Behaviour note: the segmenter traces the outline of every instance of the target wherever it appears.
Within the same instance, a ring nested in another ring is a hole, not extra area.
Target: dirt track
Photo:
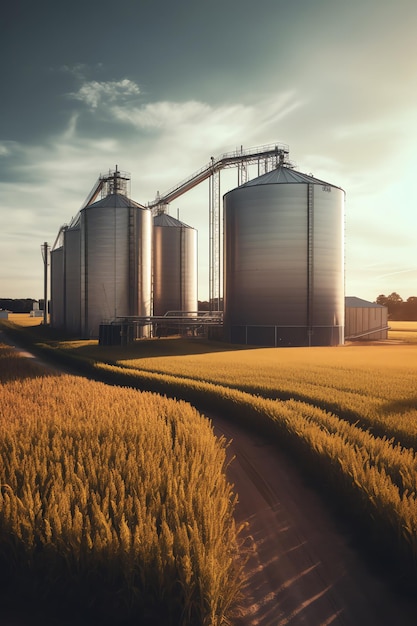
[[[224,434],[227,439],[234,439],[229,452],[236,456],[229,469],[229,477],[239,495],[237,520],[249,522],[248,542],[251,551],[247,569],[248,579],[247,595],[243,608],[243,617],[235,623],[239,626],[272,626],[297,625],[320,626],[328,625],[361,626],[415,626],[417,622],[417,606],[396,595],[385,580],[367,566],[358,551],[350,544],[347,532],[340,528],[315,491],[303,482],[293,465],[271,445],[261,438],[254,438],[222,419],[214,418],[213,423],[216,434]]]
[[[417,626],[417,605],[397,595],[383,576],[379,577],[367,564],[349,540],[349,536],[345,529],[339,527],[315,491],[303,481],[293,464],[271,444],[261,437],[254,437],[222,418],[210,416],[217,436],[223,434],[231,443],[228,454],[237,457],[229,464],[228,475],[238,494],[237,522],[248,522],[248,529],[245,535],[250,557],[247,566],[247,586],[240,616],[234,626],[374,626]],[[0,623],[9,626],[18,623],[0,619]],[[33,357],[30,353],[20,350],[24,356]],[[5,342],[5,337],[0,334],[0,341]]]

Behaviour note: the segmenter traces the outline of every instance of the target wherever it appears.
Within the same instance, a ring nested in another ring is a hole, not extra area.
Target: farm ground
[[[250,552],[247,570],[248,582],[240,616],[235,626],[323,625],[328,624],[364,626],[399,624],[405,626],[417,623],[417,609],[415,604],[395,590],[383,570],[387,564],[379,570],[363,557],[357,542],[340,520],[335,518],[315,490],[303,480],[289,459],[262,438],[250,436],[236,426],[218,416],[211,416],[217,434],[224,434],[231,442],[229,454],[236,457],[229,465],[229,477],[239,495],[239,502],[237,510],[238,522],[247,522],[246,549]],[[14,621],[3,617],[0,621],[1,626],[25,626],[23,622]]]

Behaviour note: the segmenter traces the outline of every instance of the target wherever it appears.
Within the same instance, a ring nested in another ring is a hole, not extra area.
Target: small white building
[[[30,317],[43,317],[44,313],[44,311],[39,309],[39,302],[35,301],[33,303],[33,308],[30,312]]]
[[[8,319],[11,312],[7,310],[0,309],[0,319]]]
[[[388,336],[388,308],[384,306],[355,297],[345,297],[345,340],[386,340]]]

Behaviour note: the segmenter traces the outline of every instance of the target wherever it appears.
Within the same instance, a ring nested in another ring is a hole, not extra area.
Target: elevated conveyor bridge
[[[220,256],[222,246],[221,242],[222,236],[220,214],[221,201],[220,192],[220,171],[227,168],[238,168],[238,186],[248,181],[248,165],[258,165],[258,176],[282,165],[293,167],[289,160],[289,147],[285,144],[277,143],[246,149],[242,147],[238,150],[224,154],[216,158],[211,157],[209,163],[186,179],[162,194],[158,194],[155,200],[147,204],[155,214],[166,212],[168,204],[209,178],[209,300],[212,310],[221,310],[221,278],[222,268]]]
[[[209,178],[209,303],[212,311],[221,311],[222,264],[221,259],[222,241],[222,235],[220,215],[221,207],[220,171],[229,168],[238,168],[238,187],[248,181],[248,166],[257,165],[257,176],[261,175],[283,165],[290,167],[295,167],[289,160],[289,146],[281,143],[276,143],[245,149],[241,148],[231,152],[225,153],[218,157],[211,157],[210,161],[199,170],[161,195],[158,191],[157,198],[146,205],[156,214],[166,212],[168,204]],[[111,193],[120,193],[129,196],[130,173],[120,172],[116,164],[116,169],[105,175],[100,175],[84,202],[81,209],[68,225],[64,225],[59,232],[53,248],[62,244],[63,231],[67,228],[73,228],[79,223],[80,211],[94,202],[101,193],[101,198]]]

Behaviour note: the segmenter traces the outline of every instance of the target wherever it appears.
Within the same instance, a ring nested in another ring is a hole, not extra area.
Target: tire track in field
[[[236,626],[386,626],[414,626],[417,622],[417,608],[415,604],[395,593],[386,580],[370,569],[353,546],[348,532],[336,522],[318,495],[300,476],[293,464],[273,445],[261,437],[250,435],[235,425],[219,417],[210,415],[216,435],[223,435],[230,443],[228,450],[228,478],[234,485],[239,500],[236,511],[237,523],[247,522],[248,526],[243,535],[248,556],[246,569],[247,583],[240,616],[236,621]]]

